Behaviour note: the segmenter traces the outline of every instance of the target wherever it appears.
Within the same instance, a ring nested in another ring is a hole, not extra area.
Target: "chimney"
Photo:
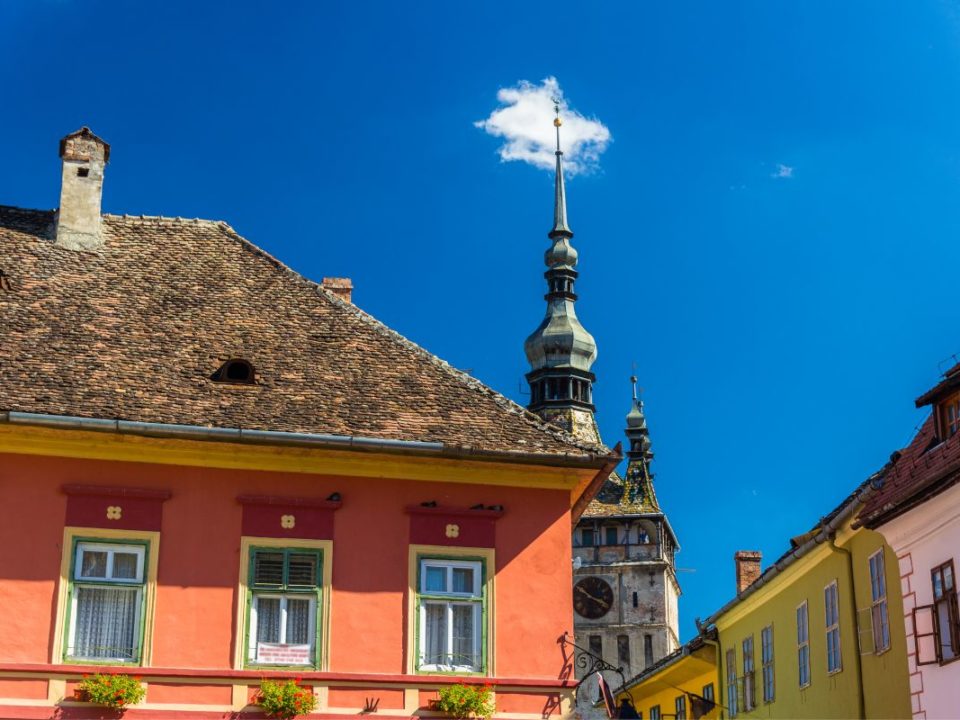
[[[759,578],[761,574],[761,562],[762,554],[758,551],[737,551],[734,557],[736,570],[737,594],[742,592]]]
[[[110,146],[91,132],[89,128],[85,127],[64,137],[60,143],[60,156],[62,160],[62,181],[60,203],[56,221],[56,245],[73,250],[94,250],[100,248],[103,243],[101,228],[101,200],[104,169],[109,159]]]
[[[338,296],[342,300],[347,303],[352,303],[352,292],[353,286],[350,278],[344,278],[324,277],[321,282],[322,287]]]

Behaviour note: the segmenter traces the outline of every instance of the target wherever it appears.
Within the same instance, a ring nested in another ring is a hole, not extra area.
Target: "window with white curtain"
[[[69,659],[122,662],[139,662],[141,656],[142,636],[141,621],[144,599],[146,544],[134,544],[79,541],[75,546],[71,579],[68,632],[65,657]]]
[[[321,551],[303,548],[251,548],[249,581],[250,593],[247,662],[254,665],[299,666],[317,666],[318,611],[321,588]]]
[[[885,569],[883,550],[881,549],[869,557],[868,561],[871,584],[871,612],[874,646],[874,652],[878,654],[890,648],[890,631],[888,614]]]
[[[418,651],[418,669],[422,671],[482,672],[484,668],[482,640],[483,634],[483,562],[421,558],[419,563],[418,602],[419,624]]]
[[[835,580],[824,588],[827,661],[827,667],[828,673],[839,672],[842,668],[841,659],[839,620],[838,586]]]
[[[739,708],[738,691],[738,683],[736,663],[736,654],[735,649],[729,649],[726,653],[727,696],[727,714],[730,719],[736,717]]]
[[[808,604],[805,599],[796,609],[797,634],[798,671],[799,687],[804,688],[811,684],[810,661],[809,628],[809,619]]]
[[[756,707],[755,698],[755,672],[754,649],[754,637],[751,635],[742,641],[744,710],[748,712]]]
[[[773,702],[775,697],[774,657],[773,640],[773,625],[768,625],[761,630],[761,654],[762,666],[763,698],[764,702]]]

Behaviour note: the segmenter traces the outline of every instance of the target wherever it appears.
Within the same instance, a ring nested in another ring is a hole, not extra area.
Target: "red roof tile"
[[[572,437],[397,334],[361,310],[287,268],[221,222],[104,215],[104,246],[101,252],[80,252],[61,248],[50,241],[53,213],[0,206],[0,269],[5,277],[0,293],[0,410],[219,427],[346,435],[431,442],[495,452],[522,452],[550,458],[607,455],[609,450]],[[225,385],[210,378],[230,358],[245,358],[256,368],[255,384]]]
[[[859,522],[874,527],[909,509],[926,497],[941,491],[960,480],[960,433],[942,442],[936,438],[934,414],[931,414],[908,446],[891,457],[891,463],[883,470],[883,486],[871,496],[859,516]]]

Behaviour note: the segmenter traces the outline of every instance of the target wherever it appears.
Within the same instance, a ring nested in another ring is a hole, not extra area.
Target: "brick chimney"
[[[338,296],[339,298],[348,303],[352,303],[352,292],[353,286],[350,278],[344,278],[324,277],[321,282],[322,287]]]
[[[761,573],[761,564],[762,554],[758,551],[737,551],[734,557],[736,570],[737,594],[742,592],[760,577]]]
[[[62,181],[60,203],[56,219],[56,244],[72,250],[94,250],[100,248],[103,243],[101,228],[101,200],[104,169],[109,159],[110,146],[91,132],[89,128],[85,127],[61,139],[59,153],[62,160]]]

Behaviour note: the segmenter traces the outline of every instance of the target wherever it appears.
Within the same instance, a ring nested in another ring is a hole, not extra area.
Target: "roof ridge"
[[[187,218],[178,216],[146,215],[139,215],[111,213],[102,213],[101,217],[115,220],[130,221],[150,221],[176,223],[190,223],[225,227],[234,230],[226,221],[221,220],[198,218]],[[26,208],[0,203],[0,211],[12,211],[25,214],[47,214],[56,213],[58,208],[45,209],[33,208]]]
[[[46,209],[32,208],[25,208],[17,206],[4,204],[0,203],[0,210],[7,211],[11,210],[26,213],[49,213],[56,212],[57,208]]]
[[[215,224],[229,237],[238,242],[250,252],[260,256],[272,264],[281,272],[315,290],[328,301],[350,312],[380,334],[401,346],[414,352],[470,389],[492,400],[503,409],[519,417],[528,424],[564,443],[589,452],[609,452],[608,448],[587,443],[555,425],[546,422],[522,406],[467,373],[454,367],[444,360],[386,325],[354,304],[345,301],[319,283],[308,278],[240,234],[225,221],[200,221]]]
[[[199,218],[187,218],[179,216],[147,215],[135,215],[127,214],[103,213],[101,217],[127,221],[132,220],[164,222],[177,224],[182,223],[188,223],[208,225],[217,227],[222,226],[234,231],[227,221],[220,220]]]

